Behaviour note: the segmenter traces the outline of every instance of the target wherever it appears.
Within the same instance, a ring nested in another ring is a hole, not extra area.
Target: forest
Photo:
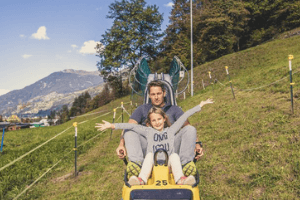
[[[113,2],[110,6],[110,10],[107,17],[114,20],[111,29],[109,29],[101,37],[101,44],[97,46],[99,60],[98,65],[99,71],[106,77],[111,72],[125,65],[132,68],[140,57],[145,56],[150,59],[152,70],[158,72],[167,70],[170,63],[174,56],[178,57],[189,70],[191,61],[191,10],[192,10],[193,26],[193,61],[195,66],[211,61],[225,55],[243,50],[263,43],[271,40],[281,33],[299,27],[300,23],[300,1],[290,0],[197,0],[192,0],[192,9],[190,7],[191,3],[189,0],[173,0],[173,7],[169,19],[163,19],[162,14],[160,14],[156,5],[150,5],[144,0],[122,0]],[[169,24],[166,30],[162,33],[161,28],[162,20],[169,20]]]

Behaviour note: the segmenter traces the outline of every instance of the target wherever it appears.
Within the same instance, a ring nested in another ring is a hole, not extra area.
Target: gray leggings
[[[195,145],[197,134],[196,130],[193,126],[189,125],[188,125],[179,130],[179,131],[175,136],[174,146],[175,150],[175,152],[179,155],[182,166],[183,165],[193,160],[194,156]],[[145,156],[147,152],[146,153],[147,147],[147,142],[146,138],[140,135],[133,131],[126,131],[124,135],[125,142],[125,146],[127,151],[127,154],[129,161],[133,161],[137,163],[142,164]]]

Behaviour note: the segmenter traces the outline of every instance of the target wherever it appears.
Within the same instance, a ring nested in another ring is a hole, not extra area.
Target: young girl
[[[147,153],[143,163],[141,171],[138,177],[134,176],[130,177],[128,183],[131,185],[142,185],[147,184],[147,181],[151,173],[154,162],[153,158],[153,154],[156,150],[160,148],[164,148],[167,152],[169,156],[169,161],[168,165],[172,168],[172,171],[176,184],[192,185],[196,183],[195,177],[191,175],[187,177],[183,176],[182,168],[178,154],[174,153],[174,142],[175,134],[177,133],[189,116],[193,115],[196,112],[200,111],[203,106],[210,103],[214,103],[210,98],[205,101],[201,101],[201,103],[193,108],[187,111],[171,126],[167,116],[162,109],[154,107],[150,109],[147,117],[146,124],[152,127],[146,127],[141,125],[129,123],[120,123],[112,124],[108,122],[103,120],[104,124],[96,123],[95,128],[99,128],[98,130],[102,131],[109,128],[114,129],[131,129],[137,133],[142,135],[147,138],[148,145],[147,146]]]

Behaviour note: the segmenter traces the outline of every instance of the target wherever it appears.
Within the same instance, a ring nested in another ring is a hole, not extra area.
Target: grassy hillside
[[[299,159],[300,147],[300,140],[299,127],[300,121],[299,98],[299,90],[300,73],[295,73],[293,79],[296,84],[294,88],[294,115],[291,111],[290,90],[288,71],[288,55],[293,54],[295,58],[292,63],[294,73],[299,70],[300,57],[299,36],[295,36],[287,39],[278,39],[250,49],[226,56],[212,62],[195,67],[194,72],[195,89],[193,98],[189,96],[185,101],[179,96],[178,103],[184,111],[210,97],[214,97],[215,103],[207,106],[199,113],[189,118],[192,125],[198,129],[198,138],[204,143],[205,155],[197,164],[201,180],[199,187],[202,199],[300,199],[300,163]],[[74,119],[61,126],[13,132],[8,132],[5,137],[6,145],[0,161],[0,168],[69,127],[67,131],[36,151],[11,166],[0,172],[1,177],[0,188],[5,184],[9,185],[7,192],[0,195],[1,199],[12,199],[22,191],[64,156],[67,157],[56,166],[36,184],[28,189],[27,193],[21,195],[19,199],[120,199],[123,181],[124,164],[116,157],[115,150],[118,145],[120,132],[115,131],[110,141],[110,130],[101,134],[94,129],[95,123],[103,119],[112,120],[112,113],[103,117],[94,118],[99,114]],[[79,149],[78,167],[80,171],[78,178],[74,178],[74,154],[72,150],[74,142],[74,129],[71,124],[75,121],[84,123],[78,125],[78,145],[82,145]],[[95,111],[106,113],[119,106],[121,101],[129,103],[129,97],[125,97]],[[224,67],[228,66],[232,82],[235,89],[235,100],[233,98]],[[212,72],[213,79],[220,81],[213,85],[209,84],[208,70]],[[11,176],[15,182],[8,183],[2,180],[9,181]],[[206,84],[206,88],[202,90],[202,80]],[[124,107],[130,111],[128,103]],[[129,116],[124,114],[126,122]],[[121,115],[118,111],[117,118]]]

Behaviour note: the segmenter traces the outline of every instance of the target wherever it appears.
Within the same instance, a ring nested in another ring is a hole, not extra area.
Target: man
[[[198,140],[196,130],[193,126],[189,125],[188,119],[181,129],[176,135],[174,144],[175,152],[179,155],[181,163],[183,166],[183,171],[185,176],[196,175],[196,169],[195,165],[193,161],[194,157],[194,151],[199,152],[195,159],[199,159],[203,154],[203,150],[199,144],[194,145]],[[132,131],[126,131],[122,134],[119,146],[116,150],[117,154],[120,159],[124,159],[125,156],[128,155],[129,162],[127,166],[127,172],[130,178],[132,175],[138,176],[142,164],[146,153],[147,142],[145,138]],[[145,125],[144,121],[147,117],[148,112],[153,106],[162,108],[166,113],[168,115],[169,119],[172,124],[184,113],[180,108],[176,106],[166,105],[164,99],[166,92],[162,82],[158,81],[151,81],[148,85],[149,96],[151,100],[151,103],[142,105],[137,108],[131,116],[128,122],[129,123],[141,124]]]

